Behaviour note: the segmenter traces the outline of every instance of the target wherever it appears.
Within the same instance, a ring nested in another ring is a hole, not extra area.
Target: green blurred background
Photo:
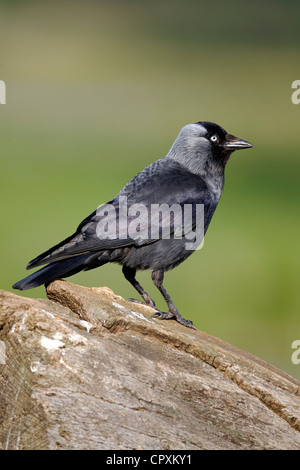
[[[203,250],[197,252],[178,268],[166,274],[165,285],[182,315],[193,320],[198,328],[257,355],[300,379],[300,367],[291,363],[292,341],[300,339],[299,296],[299,169],[299,139],[300,105],[291,104],[292,82],[300,77],[300,4],[297,0],[211,1],[84,1],[11,1],[0,1],[0,79],[6,82],[8,103],[0,106],[1,184],[1,289],[12,290],[10,285],[26,275],[25,266],[30,259],[72,233],[82,219],[117,193],[129,179],[151,162],[165,155],[183,125],[201,120],[213,120],[230,132],[253,143],[256,148],[233,154],[227,167],[224,193],[207,234]],[[126,298],[136,294],[124,279],[118,265],[108,265],[100,269],[74,276],[70,281],[87,286],[107,286]],[[138,279],[156,300],[159,307],[165,309],[160,295],[152,285],[150,272],[139,274]],[[32,297],[46,297],[43,287],[19,294]]]

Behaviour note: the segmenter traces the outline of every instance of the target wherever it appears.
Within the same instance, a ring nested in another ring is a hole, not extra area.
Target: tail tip
[[[12,288],[18,290],[23,290],[26,288],[23,285],[22,281],[20,281],[16,282],[15,284],[13,284]]]

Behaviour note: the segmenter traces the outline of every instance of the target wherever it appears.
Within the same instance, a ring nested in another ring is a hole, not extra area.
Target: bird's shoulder
[[[115,199],[121,196],[126,196],[129,202],[148,203],[161,203],[184,202],[185,199],[197,200],[202,198],[209,199],[210,195],[210,189],[202,177],[192,173],[181,164],[171,159],[163,158],[151,164],[135,176],[118,194]]]
[[[213,213],[217,204],[210,189],[202,177],[190,172],[179,163],[170,159],[161,159],[151,164],[135,176],[115,197],[105,204],[101,206],[80,223],[77,229],[77,233],[80,233],[86,238],[94,237],[95,228],[104,215],[107,222],[109,222],[111,218],[119,217],[119,213],[129,209],[135,205],[143,205],[148,211],[152,205],[168,205],[170,208],[174,204],[179,204],[182,208],[186,204],[191,204],[193,207],[193,218],[197,204],[203,204],[206,213]],[[148,226],[147,216],[144,224]],[[128,214],[127,221],[131,218]]]

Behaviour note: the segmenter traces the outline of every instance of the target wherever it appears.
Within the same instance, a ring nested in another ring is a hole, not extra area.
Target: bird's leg
[[[190,328],[196,329],[192,322],[192,321],[184,319],[179,313],[166,290],[163,285],[164,274],[164,270],[152,271],[152,279],[155,285],[159,290],[163,296],[168,306],[169,310],[168,312],[157,312],[152,316],[158,316],[159,319],[170,319],[174,318],[180,323]]]
[[[135,278],[136,270],[137,269],[131,268],[130,268],[124,265],[122,269],[122,271],[125,277],[132,285],[142,297],[145,303],[149,306],[156,309],[156,306],[154,302],[143,288]],[[143,302],[133,299],[129,298],[131,299],[126,299],[129,301],[143,304]]]

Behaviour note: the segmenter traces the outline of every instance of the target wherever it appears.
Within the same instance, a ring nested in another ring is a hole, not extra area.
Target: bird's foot
[[[149,306],[155,309],[156,309],[156,305],[155,304],[152,300],[147,302],[144,302],[137,299],[132,298],[128,298],[127,300],[126,298],[126,301],[135,303],[143,305]]]
[[[181,324],[189,328],[196,329],[194,330],[198,329],[194,326],[192,321],[184,319],[178,312],[174,313],[170,311],[168,312],[162,312],[158,311],[154,313],[151,318],[156,317],[159,319],[164,320],[174,319]]]
[[[127,302],[131,302],[141,304],[146,305],[145,302],[141,301],[137,299],[131,298],[126,299]]]

